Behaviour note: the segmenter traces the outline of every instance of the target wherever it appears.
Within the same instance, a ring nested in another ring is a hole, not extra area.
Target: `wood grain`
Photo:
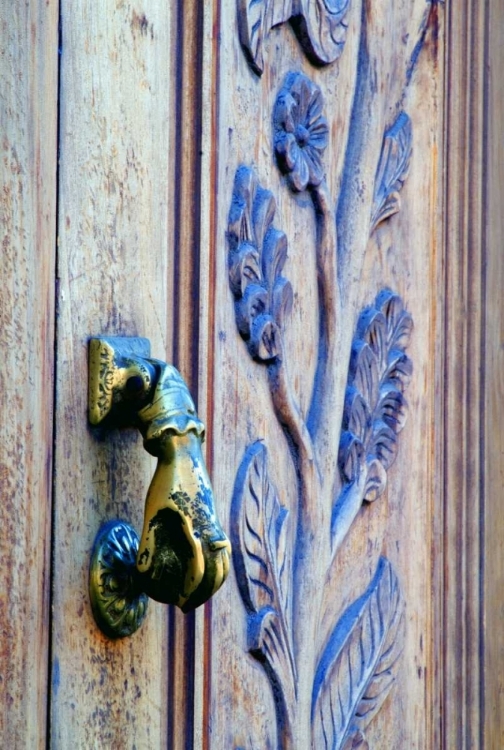
[[[132,431],[97,434],[87,424],[87,342],[90,334],[141,335],[150,338],[153,356],[170,359],[169,344],[173,256],[173,169],[175,116],[172,95],[172,17],[168,3],[134,3],[119,0],[105,11],[87,0],[61,5],[62,39],[60,98],[60,123],[58,353],[56,428],[56,464],[53,646],[52,651],[51,742],[54,747],[160,748],[167,745],[167,608],[152,602],[145,625],[133,638],[112,642],[102,635],[93,621],[88,596],[88,567],[93,540],[103,521],[120,517],[141,528],[146,491],[155,466]]]
[[[51,501],[54,350],[54,293],[57,120],[57,2],[21,4],[13,14],[12,4],[1,1],[0,6],[0,234],[1,240],[0,271],[0,401],[2,416],[2,437],[0,456],[0,746],[16,748],[41,748],[46,746],[47,678],[49,631],[49,585]]]
[[[501,74],[504,69],[504,52],[501,33],[504,22],[504,2],[488,3],[487,25],[485,31],[487,40],[484,113],[485,119],[484,142],[484,207],[486,214],[482,238],[484,305],[483,311],[484,319],[482,354],[484,365],[484,393],[481,403],[484,410],[484,481],[483,488],[485,503],[483,536],[484,550],[483,564],[484,578],[482,617],[484,655],[483,659],[485,703],[482,719],[484,723],[484,747],[490,750],[504,746],[504,614],[503,602],[504,582],[504,530],[502,507],[504,492],[504,345],[504,307],[502,303],[502,291],[504,287],[504,143],[502,136],[502,124],[504,120],[504,103]]]
[[[443,412],[443,464],[435,469],[443,474],[443,621],[441,627],[443,637],[442,748],[484,747],[482,734],[484,703],[483,664],[481,660],[482,636],[482,562],[485,552],[482,536],[485,502],[482,490],[484,419],[481,411],[485,380],[482,348],[484,333],[484,205],[485,77],[485,4],[469,1],[455,10],[449,7],[447,15],[447,66],[445,84],[445,275]]]
[[[396,86],[387,100],[362,87],[370,122],[362,121],[362,198],[353,226],[342,208],[345,230],[341,292],[345,316],[337,321],[341,332],[331,421],[321,424],[321,434],[339,434],[348,352],[360,308],[372,302],[382,285],[391,286],[401,294],[416,323],[412,346],[415,369],[409,421],[401,437],[398,459],[390,471],[391,484],[383,499],[362,510],[326,578],[320,566],[315,575],[324,594],[319,631],[327,633],[335,612],[341,612],[365,590],[383,550],[397,567],[407,603],[406,647],[398,684],[369,730],[370,746],[433,747],[435,706],[432,701],[436,660],[433,610],[435,479],[432,463],[436,434],[432,426],[436,401],[438,304],[440,220],[438,150],[440,141],[442,52],[438,39],[437,17],[433,17],[404,104],[413,122],[413,157],[400,211],[368,242],[364,235],[384,131],[395,119]],[[346,47],[336,67],[316,70],[306,61],[287,25],[272,29],[265,43],[265,69],[260,80],[250,71],[236,35],[236,7],[231,1],[206,12],[208,71],[217,69],[215,98],[204,125],[204,139],[215,137],[215,153],[208,170],[203,169],[204,195],[215,201],[214,225],[207,227],[210,248],[208,285],[210,305],[207,334],[215,375],[206,398],[213,411],[209,441],[213,458],[215,495],[224,505],[224,526],[232,526],[230,501],[236,474],[248,446],[260,439],[268,447],[270,476],[282,504],[290,508],[296,528],[296,511],[292,502],[296,479],[285,437],[274,416],[265,367],[251,359],[235,325],[233,295],[229,287],[226,233],[235,174],[239,164],[253,165],[262,186],[271,190],[276,200],[275,227],[289,235],[289,256],[282,273],[294,286],[294,304],[285,335],[285,349],[300,410],[306,415],[317,361],[316,341],[321,313],[318,309],[313,210],[306,194],[293,195],[275,165],[272,124],[274,102],[289,70],[300,70],[322,88],[330,131],[326,162],[328,188],[335,199],[349,173],[343,176],[346,144],[351,136],[349,112],[354,94],[362,7],[358,2],[349,9]],[[281,727],[276,728],[273,696],[262,668],[249,654],[245,611],[238,595],[237,569],[206,611],[203,677],[198,680],[203,690],[202,747],[279,748]],[[368,18],[371,54],[385,80],[388,61],[379,30],[386,27],[392,44],[400,46],[403,5],[399,3],[392,18],[383,5]],[[307,746],[308,727],[299,723],[293,746]],[[314,588],[304,604],[317,606],[319,592]],[[304,667],[317,655],[311,652]]]
[[[404,647],[391,693],[365,732],[370,747],[499,750],[504,746],[503,523],[503,384],[504,187],[501,90],[503,2],[433,3],[427,19],[425,2],[357,0],[348,5],[346,41],[339,60],[326,67],[312,66],[289,23],[267,28],[262,40],[264,71],[256,76],[240,45],[238,12],[248,4],[219,0],[208,3],[117,0],[104,11],[86,0],[9,5],[0,0],[1,257],[0,262],[0,402],[4,419],[0,457],[0,746],[19,748],[140,748],[266,750],[282,746],[272,690],[261,664],[252,657],[237,568],[213,601],[189,618],[152,601],[146,624],[132,639],[112,643],[96,629],[88,602],[87,579],[91,545],[102,522],[119,516],[141,527],[145,493],[155,467],[132,432],[99,433],[87,425],[87,339],[93,334],[148,336],[155,356],[174,362],[187,380],[207,429],[206,453],[219,515],[227,531],[235,523],[231,503],[237,470],[249,445],[267,447],[269,480],[296,529],[295,489],[298,479],[284,431],[276,419],[265,366],[252,360],[237,330],[229,278],[227,228],[235,174],[240,163],[251,167],[276,199],[275,226],[288,236],[288,257],[282,270],[295,292],[283,344],[292,377],[292,394],[306,416],[313,396],[319,328],[329,309],[319,305],[315,251],[319,226],[307,193],[293,194],[275,162],[272,119],[276,99],[289,71],[301,71],[321,88],[329,128],[325,177],[338,222],[340,286],[335,292],[338,332],[331,377],[332,418],[317,427],[316,447],[325,451],[324,478],[336,469],[330,447],[339,438],[349,351],[359,313],[386,286],[399,293],[415,323],[408,351],[415,370],[406,395],[410,412],[383,495],[359,510],[328,569],[319,561],[305,578],[296,549],[290,559],[305,590],[296,625],[307,671],[326,646],[336,618],[367,590],[382,555],[392,564],[406,605]],[[368,236],[374,181],[384,134],[401,111],[411,117],[413,149],[398,211]],[[417,29],[426,21],[426,31],[403,97],[401,75],[412,40],[408,23]],[[309,746],[307,691],[292,745]],[[302,631],[311,607],[318,607],[317,629]],[[358,205],[350,199],[357,180],[361,189]],[[58,105],[60,122],[59,167],[56,150]],[[60,83],[57,79],[57,45],[61,46]],[[56,415],[53,421],[54,376],[56,380]]]
[[[173,228],[174,237],[172,318],[173,332],[172,340],[173,362],[182,374],[194,398],[198,411],[201,374],[207,370],[206,351],[199,346],[201,318],[205,315],[206,306],[200,295],[200,277],[205,275],[205,261],[201,258],[200,229],[203,218],[201,202],[201,165],[204,146],[202,139],[202,121],[204,114],[202,103],[203,61],[204,47],[202,38],[203,6],[197,2],[177,2],[176,7],[176,51],[172,76],[177,125],[175,133],[174,172],[176,176]],[[195,624],[198,613],[184,614],[172,607],[169,614],[170,639],[168,702],[169,741],[171,750],[182,750],[193,743],[195,721],[194,712],[195,681],[197,670]],[[200,416],[206,425],[206,410]]]

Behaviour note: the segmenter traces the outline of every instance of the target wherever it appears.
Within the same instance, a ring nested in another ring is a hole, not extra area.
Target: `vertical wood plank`
[[[173,133],[176,126],[172,76],[174,54],[171,5],[161,0],[136,3],[120,0],[103,7],[86,0],[61,4],[62,32],[60,149],[58,347],[57,435],[55,520],[53,677],[51,742],[54,748],[155,748],[167,746],[167,607],[151,601],[146,622],[133,637],[115,642],[103,637],[93,621],[88,598],[88,567],[93,540],[103,521],[120,517],[141,528],[146,492],[156,464],[143,450],[140,438],[132,430],[97,435],[87,425],[87,340],[91,334],[140,335],[150,338],[154,357],[171,359],[171,337],[174,145]]]
[[[442,748],[482,748],[484,697],[482,653],[482,562],[485,549],[481,546],[485,499],[482,486],[484,422],[484,364],[482,360],[483,329],[484,219],[485,212],[484,197],[485,85],[486,3],[464,0],[456,9],[452,4],[447,6],[447,27],[445,99],[445,280],[445,335],[444,421],[443,425],[444,459],[444,568]]]
[[[214,402],[216,370],[219,364],[213,346],[215,319],[215,297],[217,293],[216,266],[216,253],[220,247],[216,221],[218,208],[217,155],[215,144],[219,141],[220,53],[221,40],[220,31],[221,13],[220,2],[205,3],[201,24],[202,74],[201,81],[201,125],[200,206],[201,215],[199,229],[200,268],[206,271],[200,275],[199,284],[200,316],[198,342],[199,346],[198,395],[200,415],[204,418],[207,428],[205,452],[207,466],[216,487],[217,477],[222,471],[221,462],[215,460],[213,432],[215,418],[220,419],[221,415]],[[195,661],[197,665],[194,678],[193,737],[194,748],[208,750],[210,727],[213,721],[212,708],[213,680],[211,667],[214,648],[220,649],[220,643],[212,642],[212,599],[195,613]],[[217,493],[216,498],[217,512],[222,520],[229,499]]]
[[[262,187],[272,191],[277,204],[273,227],[288,233],[289,249],[283,274],[294,287],[294,307],[288,318],[285,349],[293,374],[293,389],[304,413],[309,403],[317,355],[318,305],[315,268],[315,229],[307,192],[293,196],[275,166],[272,123],[274,102],[288,71],[301,71],[321,87],[331,135],[323,166],[334,197],[341,186],[344,154],[350,120],[347,116],[355,89],[361,4],[351,4],[346,47],[337,65],[316,69],[306,60],[288,23],[273,29],[264,40],[265,67],[261,79],[251,73],[237,37],[236,5],[232,0],[205,6],[205,60],[203,144],[211,143],[212,153],[203,155],[201,252],[203,269],[201,298],[208,301],[208,314],[201,323],[200,347],[208,349],[208,373],[198,381],[210,416],[208,440],[216,497],[226,530],[235,522],[231,501],[237,471],[246,449],[254,440],[263,440],[270,453],[269,471],[281,504],[296,514],[293,497],[296,480],[284,436],[274,420],[266,375],[260,364],[251,361],[236,328],[228,264],[226,234],[236,168],[241,164],[254,167]],[[386,554],[397,567],[407,604],[406,642],[396,685],[383,708],[366,732],[370,747],[423,748],[437,746],[437,636],[440,569],[435,557],[440,532],[434,517],[438,507],[439,487],[434,471],[435,452],[439,444],[437,388],[440,378],[440,331],[441,228],[440,173],[439,164],[443,66],[442,7],[431,18],[410,86],[401,104],[412,119],[413,149],[410,172],[401,194],[401,211],[377,231],[369,241],[362,270],[351,280],[355,302],[337,323],[350,340],[358,313],[384,285],[400,292],[416,322],[410,349],[415,371],[407,396],[411,408],[396,462],[390,473],[387,493],[376,504],[364,505],[330,572],[320,571],[320,587],[327,587],[319,629],[328,632],[335,610],[341,612],[364,591],[379,554]],[[297,734],[291,746],[281,737],[275,719],[273,692],[260,663],[250,655],[246,613],[238,591],[240,571],[233,567],[228,581],[206,607],[204,621],[197,619],[199,649],[195,733],[198,748],[263,748],[308,746],[309,741]],[[398,39],[403,4],[374,4],[370,17],[387,29],[369,42],[380,61],[391,47],[399,52],[405,38]],[[383,97],[384,115],[373,113],[372,144],[378,161],[383,128],[391,124],[393,104]],[[376,164],[361,174],[364,192],[371,190]],[[345,385],[336,398],[339,410]],[[341,370],[346,364],[346,350],[341,355]],[[296,549],[290,557],[297,563]]]
[[[205,6],[197,0],[180,0],[176,4],[176,50],[173,78],[175,86],[176,127],[174,156],[176,180],[174,209],[173,304],[173,363],[181,372],[194,398],[200,418],[205,422],[205,412],[200,409],[199,389],[200,371],[206,367],[205,352],[200,349],[200,325],[205,306],[199,295],[200,275],[206,275],[200,252],[200,224],[202,219],[201,192],[201,166],[202,150],[210,147],[210,142],[202,143],[201,121],[203,116],[201,91],[203,71],[202,21]],[[198,667],[194,652],[195,626],[196,612],[185,615],[174,607],[170,609],[170,639],[168,696],[169,750],[182,750],[192,746],[194,731],[193,701],[195,673]]]
[[[485,711],[484,716],[484,749],[504,748],[504,526],[502,513],[504,494],[504,307],[502,300],[504,285],[504,142],[501,125],[504,121],[504,98],[502,94],[502,72],[504,68],[504,48],[502,42],[502,30],[504,26],[504,2],[488,2],[487,89],[485,108],[487,135],[485,146],[485,206],[487,210],[484,243],[485,318],[483,360],[485,371],[484,396],[482,400],[484,411],[484,468],[485,476],[484,487],[485,505],[484,528],[484,590],[483,594]]]
[[[0,1],[0,253],[0,406],[2,417],[0,456],[0,746],[7,748],[45,748],[49,627],[49,581],[52,461],[52,419],[54,359],[54,290],[56,182],[58,2],[16,4],[15,13],[11,2]]]

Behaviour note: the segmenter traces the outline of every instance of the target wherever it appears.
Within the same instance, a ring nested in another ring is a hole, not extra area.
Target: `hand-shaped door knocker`
[[[90,339],[89,358],[89,418],[92,425],[137,427],[143,436],[145,449],[159,460],[147,494],[143,529],[140,543],[133,527],[122,521],[110,521],[99,530],[93,550],[90,569],[90,597],[95,620],[104,633],[115,638],[130,635],[141,625],[146,613],[148,597],[178,606],[186,613],[208,600],[221,586],[228,574],[231,546],[215,514],[212,490],[201,452],[204,429],[186,385],[178,371],[173,366],[150,358],[149,340],[137,338],[100,337]]]

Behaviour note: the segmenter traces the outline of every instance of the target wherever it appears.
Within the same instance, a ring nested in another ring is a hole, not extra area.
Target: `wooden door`
[[[2,747],[262,749],[270,748],[487,748],[504,747],[502,692],[502,442],[502,146],[499,80],[504,3],[340,0],[105,3],[50,1],[15,6],[0,2],[0,78],[2,256],[0,393],[4,428],[0,461],[1,501],[0,689]],[[87,344],[93,334],[149,337],[154,356],[176,364],[191,389],[206,427],[206,454],[220,518],[234,545],[230,578],[209,603],[189,616],[152,601],[146,622],[133,637],[113,641],[102,634],[94,622],[88,598],[88,566],[94,538],[103,521],[120,517],[141,528],[145,493],[154,468],[137,435],[129,430],[97,433],[87,423]]]

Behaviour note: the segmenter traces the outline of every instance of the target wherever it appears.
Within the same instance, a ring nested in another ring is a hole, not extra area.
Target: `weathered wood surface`
[[[489,2],[486,31],[487,35],[485,75],[485,119],[484,162],[485,166],[483,199],[486,213],[482,247],[484,302],[484,316],[482,356],[484,363],[484,380],[482,406],[484,410],[484,490],[485,501],[484,526],[484,554],[483,627],[485,705],[482,719],[484,723],[484,747],[490,749],[504,747],[504,527],[502,510],[504,494],[504,308],[502,300],[504,285],[504,142],[501,125],[504,121],[504,98],[502,94],[502,72],[504,68],[504,48],[502,44],[502,30],[504,23],[504,2]],[[481,411],[475,410],[475,420],[481,417]]]
[[[174,147],[170,155],[173,172],[173,238],[173,290],[171,316],[173,362],[183,375],[194,399],[200,417],[206,425],[208,412],[200,408],[199,394],[209,365],[206,346],[200,340],[201,323],[208,311],[207,301],[200,294],[200,276],[206,279],[206,262],[204,246],[200,245],[200,228],[207,215],[202,206],[201,195],[202,129],[204,110],[202,106],[202,92],[203,80],[210,84],[212,76],[203,66],[204,46],[202,42],[203,4],[198,2],[185,2],[177,4],[176,17],[176,41],[173,49],[171,78],[174,91],[175,112]],[[168,689],[168,720],[169,746],[171,750],[184,750],[189,746],[198,747],[195,734],[194,700],[200,689],[198,682],[201,672],[195,653],[197,611],[184,616],[177,608],[170,608],[169,616],[170,638]]]
[[[0,344],[0,402],[2,416],[0,462],[0,746],[15,748],[41,748],[46,746],[47,674],[50,617],[49,608],[50,524],[51,520],[54,346],[54,288],[57,119],[57,2],[21,4],[13,14],[12,3],[1,1],[0,6]]]
[[[191,387],[207,429],[206,452],[219,514],[227,531],[237,522],[232,504],[238,470],[247,449],[259,439],[268,452],[268,483],[291,513],[286,538],[290,563],[303,567],[295,544],[297,479],[289,443],[275,415],[266,365],[252,359],[237,329],[226,236],[236,170],[244,163],[277,200],[273,226],[288,236],[288,257],[279,274],[293,286],[293,307],[285,319],[283,343],[293,394],[305,418],[313,395],[319,331],[331,304],[338,311],[331,411],[312,412],[315,439],[328,457],[339,437],[350,347],[359,313],[386,286],[399,293],[415,325],[406,351],[415,368],[407,390],[408,416],[383,495],[359,509],[328,568],[324,548],[301,584],[314,594],[296,605],[294,650],[300,675],[309,675],[339,615],[365,592],[383,555],[394,568],[405,603],[405,639],[392,690],[365,732],[373,748],[503,747],[503,711],[502,402],[503,173],[501,72],[503,4],[465,0],[458,6],[423,2],[368,3],[343,1],[332,17],[338,49],[324,46],[315,26],[288,25],[291,2],[134,3],[119,0],[105,12],[85,0],[61,4],[59,214],[56,218],[56,146],[58,15],[56,5],[0,9],[0,70],[1,190],[0,397],[4,419],[1,455],[0,744],[10,747],[155,747],[248,750],[310,746],[306,695],[296,697],[300,710],[294,735],[284,731],[265,670],[252,655],[238,568],[206,608],[187,618],[153,602],[143,629],[130,640],[112,643],[97,631],[89,607],[87,581],[90,547],[102,521],[121,516],[141,527],[144,497],[154,467],[134,433],[97,434],[87,427],[87,339],[92,333],[146,335],[155,355],[176,363]],[[307,192],[293,193],[275,161],[273,119],[277,97],[290,71],[300,71],[321,89],[329,132],[322,162],[338,225],[340,287],[319,304],[316,253],[324,225]],[[410,116],[413,146],[407,179],[398,174],[400,209],[371,233],[375,181],[384,135],[402,110]],[[58,312],[53,597],[52,620],[49,615],[55,298]],[[259,46],[249,40],[248,58],[239,42],[250,29],[236,14],[266,9]],[[310,499],[308,521],[326,496],[324,492]],[[424,22],[427,30],[417,58],[413,51]],[[322,478],[334,471],[336,458],[323,464]],[[317,607],[316,627],[302,631]],[[368,48],[358,50],[365,23]],[[58,270],[54,266],[58,230]]]
[[[167,745],[168,610],[152,602],[146,623],[134,637],[113,643],[101,634],[94,623],[88,598],[88,568],[93,540],[103,521],[122,517],[141,529],[146,492],[155,464],[143,449],[141,441],[132,430],[98,435],[87,424],[87,342],[90,334],[141,335],[150,338],[153,356],[170,360],[171,274],[173,268],[172,191],[175,122],[173,96],[173,20],[169,4],[117,2],[105,10],[86,0],[61,4],[62,40],[60,95],[60,141],[57,365],[56,452],[51,728],[52,747],[129,748],[163,747]]]
[[[357,70],[362,5],[356,2],[348,9],[346,46],[337,63],[327,68],[312,67],[287,23],[272,29],[263,43],[264,71],[260,79],[249,67],[237,34],[236,3],[229,2],[206,9],[205,41],[210,51],[207,71],[216,70],[215,90],[206,102],[203,143],[211,143],[214,150],[202,175],[204,196],[215,203],[214,224],[202,227],[202,246],[210,248],[208,285],[211,308],[201,339],[209,339],[214,358],[206,388],[206,404],[214,411],[209,439],[215,492],[226,529],[236,523],[230,507],[236,475],[248,446],[261,439],[269,452],[268,470],[281,504],[290,509],[291,520],[286,545],[292,549],[297,513],[294,502],[297,481],[287,440],[274,414],[266,366],[252,359],[236,327],[233,293],[229,282],[227,229],[236,170],[242,163],[253,168],[262,187],[271,190],[277,203],[273,226],[288,235],[288,258],[281,272],[294,290],[293,308],[285,326],[284,345],[294,394],[303,415],[307,414],[317,362],[317,341],[320,318],[330,313],[318,305],[316,259],[316,224],[308,192],[293,194],[276,165],[273,144],[273,112],[277,96],[289,71],[301,71],[321,88],[330,132],[324,158],[329,193],[339,205],[341,229],[339,346],[334,375],[333,412],[323,414],[320,432],[339,436],[350,346],[359,312],[387,285],[401,295],[416,324],[408,353],[414,363],[414,376],[408,391],[409,421],[401,435],[397,461],[389,471],[387,492],[374,504],[363,506],[329,570],[316,563],[310,575],[323,592],[321,606],[315,587],[305,603],[307,627],[310,605],[321,607],[311,655],[302,643],[305,656],[298,666],[308,674],[339,614],[367,589],[381,554],[386,554],[398,572],[406,604],[406,639],[395,685],[381,712],[367,730],[370,747],[435,747],[437,740],[435,676],[438,656],[434,591],[439,592],[441,571],[436,566],[437,531],[434,518],[440,490],[434,468],[439,410],[435,389],[440,377],[439,307],[441,291],[434,281],[440,276],[441,210],[438,152],[442,125],[442,16],[438,6],[431,12],[423,46],[402,100],[403,77],[423,20],[425,5],[381,4],[366,21],[372,69],[379,71],[376,89]],[[202,632],[204,698],[199,712],[203,748],[309,747],[310,730],[306,696],[294,738],[276,718],[273,696],[265,671],[248,651],[247,616],[236,576],[245,572],[235,569],[228,582],[212,601]],[[401,210],[369,237],[374,182],[384,134],[399,114],[398,101],[412,119],[413,151],[408,177],[401,192]],[[355,147],[359,154],[360,200],[345,195],[345,179],[349,193],[354,189],[351,158],[343,178],[346,146],[355,135],[349,120],[356,85],[366,105],[355,114],[362,139]],[[291,565],[301,565],[299,552],[291,551]],[[352,225],[345,209],[356,211]]]
[[[468,0],[455,9],[452,5],[447,12],[447,63],[445,83],[445,138],[444,143],[445,201],[445,278],[444,319],[442,333],[445,366],[440,397],[442,409],[440,458],[434,468],[442,480],[442,548],[437,550],[443,565],[442,619],[437,628],[442,640],[441,663],[442,748],[479,747],[498,748],[501,742],[484,744],[485,701],[494,699],[486,689],[482,651],[486,637],[482,606],[485,584],[486,555],[492,561],[497,551],[485,545],[484,530],[489,497],[485,485],[485,465],[495,449],[486,439],[487,419],[498,418],[498,410],[481,411],[489,406],[485,369],[497,341],[488,348],[485,344],[495,323],[495,297],[485,298],[486,257],[494,259],[492,268],[497,278],[501,254],[497,248],[489,246],[485,231],[486,200],[485,146],[488,118],[486,91],[487,6]],[[493,520],[493,533],[502,536],[503,527]],[[487,645],[491,649],[497,635],[489,630]],[[495,600],[490,605],[494,618],[499,606]],[[502,672],[496,659],[492,669]],[[492,365],[488,372],[495,378]]]

